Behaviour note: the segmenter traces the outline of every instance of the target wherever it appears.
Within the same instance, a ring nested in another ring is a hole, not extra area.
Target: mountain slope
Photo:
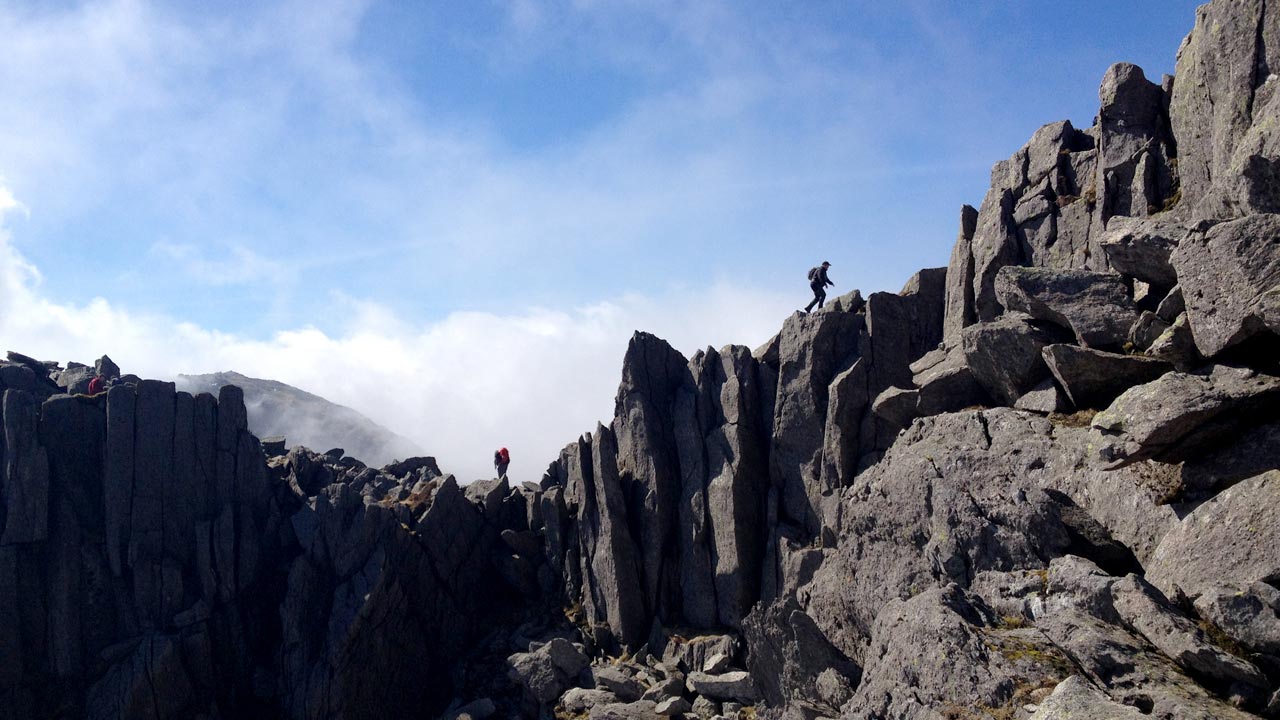
[[[233,371],[199,375],[180,375],[175,379],[176,388],[194,394],[205,392],[217,395],[220,388],[227,385],[237,385],[243,390],[250,431],[259,437],[284,436],[291,447],[301,445],[321,452],[334,447],[343,447],[346,455],[357,458],[372,466],[380,466],[393,461],[426,454],[413,442],[376,423],[357,411],[287,384],[273,380],[252,378]]]

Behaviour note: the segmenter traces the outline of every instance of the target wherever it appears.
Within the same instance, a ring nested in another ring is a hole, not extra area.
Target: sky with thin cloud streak
[[[357,409],[420,443],[465,478],[484,471],[491,444],[509,444],[532,480],[559,447],[609,415],[626,340],[636,328],[654,331],[688,354],[704,345],[763,343],[807,296],[802,273],[823,258],[832,261],[837,290],[897,290],[916,268],[946,264],[961,204],[981,201],[991,164],[1015,151],[1040,124],[1066,117],[1086,127],[1096,111],[1096,83],[1114,60],[1136,61],[1158,80],[1193,21],[1194,2],[954,3],[941,0],[772,3],[625,1],[398,3],[341,1],[205,4],[107,0],[100,2],[0,4],[0,176],[5,200],[0,332],[4,347],[66,362],[110,354],[133,371],[160,376],[227,369],[284,381]]]

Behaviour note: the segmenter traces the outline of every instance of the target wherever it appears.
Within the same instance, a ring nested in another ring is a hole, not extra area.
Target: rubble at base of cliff
[[[64,366],[13,353],[0,363],[0,716],[43,718],[757,718],[773,720],[995,720],[1280,718],[1280,142],[1280,84],[1258,69],[1280,67],[1280,15],[1263,0],[1214,0],[1200,8],[1172,76],[1157,84],[1124,62],[1105,72],[1095,127],[1050,123],[994,171],[981,208],[965,207],[949,265],[920,271],[897,293],[847,294],[811,314],[796,312],[764,346],[708,348],[686,358],[660,338],[638,331],[626,349],[614,417],[568,444],[537,483],[459,482],[425,457],[372,468],[336,448],[324,453],[252,436],[238,388],[191,396],[167,383],[124,375],[110,359]],[[105,393],[86,394],[95,375],[112,379]]]

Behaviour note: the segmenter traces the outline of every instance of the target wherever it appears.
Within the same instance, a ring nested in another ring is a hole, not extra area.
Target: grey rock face
[[[1169,597],[1184,596],[1193,601],[1206,592],[1228,584],[1274,581],[1280,571],[1280,546],[1273,541],[1280,528],[1280,515],[1277,511],[1280,472],[1271,471],[1231,487],[1195,509],[1164,537],[1147,568],[1147,579]]]
[[[1138,314],[1120,275],[1079,270],[1061,271],[1033,268],[1008,267],[1000,271],[994,282],[996,295],[1006,309],[1021,312],[1072,331],[1080,343],[1088,347],[1100,348],[1117,347],[1124,343],[1129,329]]]
[[[818,511],[824,491],[821,474],[830,382],[855,362],[859,335],[865,326],[865,316],[834,309],[814,315],[794,314],[784,322],[780,343],[777,397],[769,455],[771,483],[781,489],[781,510],[785,516],[814,535],[819,531],[820,521]]]
[[[1105,352],[1066,344],[1047,345],[1043,350],[1044,360],[1058,383],[1076,407],[1087,408],[1104,406],[1129,387],[1152,381],[1174,368],[1168,363],[1145,357]]]
[[[846,716],[863,717],[935,718],[937,709],[949,707],[1002,708],[1012,699],[1016,679],[1037,684],[1045,679],[1044,670],[1032,667],[1018,667],[1012,647],[1037,647],[1040,653],[1053,653],[1047,642],[997,636],[993,631],[994,619],[978,598],[954,586],[929,590],[908,600],[893,600],[883,608],[876,619],[863,680],[845,708]],[[978,663],[956,663],[955,658],[980,658]],[[1001,652],[1007,639],[1010,649]]]
[[[0,398],[3,424],[3,452],[0,456],[0,487],[3,491],[4,505],[4,522],[0,545],[41,541],[48,538],[49,499],[49,464],[45,449],[38,444],[36,431],[39,414],[39,405],[34,397],[18,390],[6,390]]]
[[[979,214],[975,208],[966,205],[961,208],[959,236],[953,248],[946,276],[944,327],[944,336],[948,338],[954,337],[965,327],[976,321],[974,290],[974,274],[972,245]]]
[[[834,671],[840,678],[827,677],[826,682],[840,684],[848,688],[856,686],[860,677],[860,669],[832,644],[814,622],[798,605],[794,599],[789,598],[768,607],[757,607],[743,625],[748,648],[748,667],[762,698],[769,706],[782,707],[802,698],[819,697],[818,684],[824,673]],[[826,712],[835,715],[839,707],[828,707]]]
[[[1273,160],[1277,157],[1277,132],[1272,121],[1277,116],[1276,85],[1266,69],[1280,67],[1280,19],[1265,0],[1215,1],[1198,10],[1194,29],[1179,49],[1175,83],[1169,108],[1173,130],[1179,141],[1179,164],[1183,196],[1198,216],[1224,218],[1280,210],[1275,192]]]
[[[1173,254],[1172,258],[1185,299],[1187,314],[1196,345],[1204,356],[1211,357],[1262,332],[1280,333],[1280,215],[1255,215],[1215,226],[1202,236],[1190,236]]]
[[[1241,682],[1260,688],[1266,688],[1269,682],[1256,667],[1209,643],[1202,633],[1191,620],[1172,608],[1156,590],[1135,575],[1131,574],[1111,586],[1114,606],[1125,625],[1148,640],[1167,656],[1189,671],[1228,683]]]
[[[1271,585],[1261,582],[1247,583],[1231,583],[1204,591],[1195,601],[1194,607],[1198,614],[1250,652],[1280,655],[1280,591]]]
[[[1106,410],[1095,415],[1091,424],[1095,429],[1100,456],[1114,468],[1147,458],[1168,458],[1176,462],[1254,419],[1280,395],[1280,380],[1242,368],[1216,365],[1194,374],[1167,373],[1155,381],[1131,388],[1120,395]]]

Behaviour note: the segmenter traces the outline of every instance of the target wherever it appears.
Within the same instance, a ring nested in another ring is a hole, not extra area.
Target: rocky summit
[[[658,337],[637,332],[626,349],[614,418],[568,444],[535,485],[488,481],[461,486],[427,457],[373,467],[345,454],[262,442],[250,432],[241,388],[191,395],[168,383],[123,376],[111,360],[64,366],[10,353],[0,372],[0,716],[30,718],[727,718],[963,720],[1148,718],[1186,720],[1280,717],[1280,171],[1280,9],[1273,0],[1215,0],[1201,7],[1178,55],[1177,76],[1155,82],[1134,65],[1116,64],[1102,78],[1098,119],[1088,130],[1053,122],[995,168],[981,208],[964,207],[949,265],[920,271],[898,293],[846,294],[813,314],[795,313],[762,348],[708,348],[687,359]],[[105,393],[85,394],[93,374],[113,379]]]

